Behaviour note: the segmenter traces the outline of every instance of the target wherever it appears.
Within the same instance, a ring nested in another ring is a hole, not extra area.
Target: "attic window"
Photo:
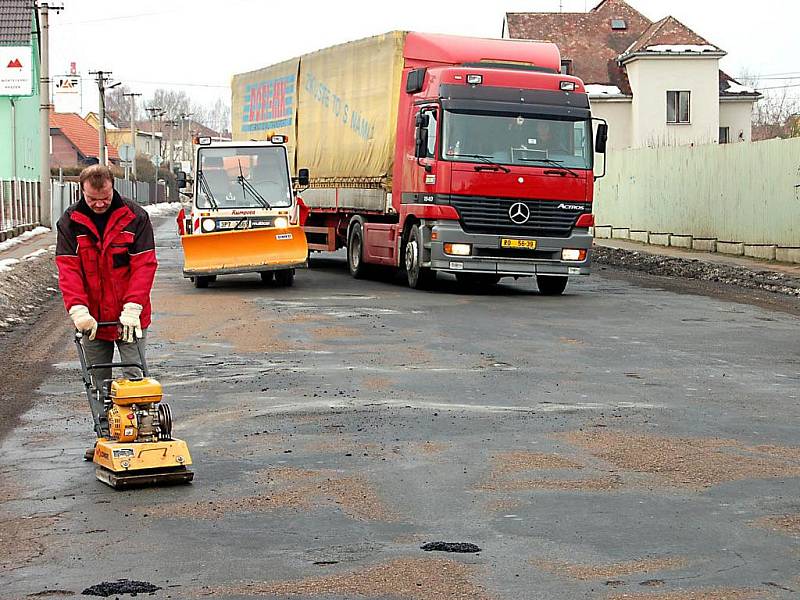
[[[627,25],[625,20],[623,19],[612,19],[611,24],[612,31],[613,30],[625,30],[627,29]]]
[[[573,68],[573,61],[570,59],[562,59],[561,62],[560,74],[571,75],[574,73]]]

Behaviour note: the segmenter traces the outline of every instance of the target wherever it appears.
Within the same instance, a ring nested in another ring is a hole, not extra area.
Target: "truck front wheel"
[[[541,295],[550,296],[562,295],[568,283],[568,277],[564,276],[557,276],[537,275],[536,278],[538,288]]]
[[[422,234],[418,225],[414,224],[411,228],[405,249],[405,266],[407,275],[408,285],[413,289],[426,289],[430,287],[436,279],[436,273],[429,268],[422,266],[423,243]]]
[[[202,289],[207,288],[210,280],[210,276],[202,276],[198,275],[194,276],[193,280],[195,288]]]

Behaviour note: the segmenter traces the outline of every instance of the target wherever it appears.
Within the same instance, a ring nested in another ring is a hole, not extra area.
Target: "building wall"
[[[11,100],[7,97],[0,97],[0,180],[16,178],[26,180],[38,180],[40,176],[40,165],[39,150],[40,146],[39,87],[39,50],[35,35],[32,41],[34,59],[33,63],[33,95],[29,97],[19,97],[14,100],[16,131],[15,139],[16,155],[16,165],[12,164],[12,117]]]
[[[730,138],[731,142],[744,141],[749,142],[752,138],[752,120],[753,102],[749,100],[745,101],[734,101],[726,100],[720,102],[720,127],[730,127]]]
[[[619,101],[596,99],[590,99],[591,104],[592,116],[606,119],[609,126],[608,150],[618,150],[631,147],[632,141],[632,105],[631,101]]]
[[[669,145],[705,144],[717,142],[720,116],[718,58],[705,58],[683,57],[676,58],[647,57],[635,59],[625,65],[633,92],[632,113],[632,147],[653,147]],[[690,91],[690,124],[667,124],[667,91]]]
[[[595,195],[596,225],[659,233],[666,233],[758,245],[765,244],[800,248],[800,204],[795,187],[798,183],[797,158],[800,154],[800,138],[734,144],[627,149],[609,154],[607,177],[598,180]]]
[[[50,157],[51,165],[51,169],[74,167],[80,166],[80,158],[78,153],[74,146],[67,139],[62,133],[53,133],[51,136],[51,153]]]

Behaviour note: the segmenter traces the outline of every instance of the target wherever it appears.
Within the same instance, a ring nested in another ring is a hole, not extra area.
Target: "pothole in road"
[[[476,553],[481,552],[481,548],[474,544],[462,542],[448,542],[438,541],[436,542],[431,542],[421,545],[420,549],[427,552],[435,551],[455,553]]]
[[[154,593],[162,588],[148,582],[121,579],[114,582],[104,582],[90,587],[83,590],[82,594],[85,595],[107,597],[117,594],[129,594],[134,596],[141,593]]]

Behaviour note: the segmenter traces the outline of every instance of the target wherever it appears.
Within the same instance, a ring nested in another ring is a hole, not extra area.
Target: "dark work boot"
[[[87,461],[93,461],[93,459],[95,451],[96,443],[92,447],[86,450],[84,454],[84,460]]]

